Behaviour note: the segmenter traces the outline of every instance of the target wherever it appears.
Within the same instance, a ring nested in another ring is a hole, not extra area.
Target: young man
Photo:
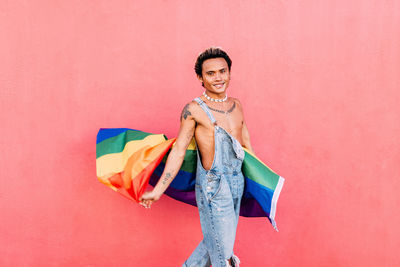
[[[159,181],[152,191],[146,192],[141,196],[141,203],[145,208],[150,208],[151,204],[159,199],[177,174],[183,162],[186,150],[194,135],[198,151],[195,192],[197,205],[199,210],[203,239],[183,266],[210,266],[217,267],[238,266],[239,260],[233,253],[233,249],[237,226],[241,199],[244,187],[244,179],[241,169],[244,153],[242,145],[253,152],[250,142],[249,133],[245,123],[241,104],[238,99],[227,97],[226,91],[230,83],[231,60],[227,54],[219,48],[211,47],[198,56],[195,66],[195,71],[199,80],[205,89],[203,95],[188,103],[182,110],[180,130],[175,144],[168,157],[164,171]]]

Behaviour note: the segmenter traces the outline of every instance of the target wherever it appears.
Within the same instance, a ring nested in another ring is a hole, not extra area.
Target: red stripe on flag
[[[139,202],[139,199],[144,192],[149,182],[151,175],[159,164],[174,142],[176,138],[166,141],[153,147],[146,147],[136,152],[129,158],[127,163],[123,172],[115,175],[109,178],[110,183],[116,187],[117,187],[117,192],[128,198],[137,202]],[[132,177],[132,170],[135,164],[143,165],[144,164],[148,165],[138,174],[134,177]]]

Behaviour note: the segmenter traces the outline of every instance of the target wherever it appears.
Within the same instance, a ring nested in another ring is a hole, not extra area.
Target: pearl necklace
[[[226,98],[220,99],[216,99],[212,98],[206,94],[205,90],[203,93],[204,97],[205,97],[209,100],[215,102],[223,102],[227,100],[227,93],[225,97]]]

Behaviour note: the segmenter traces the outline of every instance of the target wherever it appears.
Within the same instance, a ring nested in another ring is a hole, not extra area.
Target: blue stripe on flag
[[[260,205],[265,212],[269,215],[271,210],[271,207],[272,199],[274,191],[260,184],[259,184],[252,180],[246,177],[245,181],[246,183],[246,189],[244,193],[244,195],[248,195],[250,191],[253,198],[254,197]]]
[[[179,170],[178,173],[172,182],[171,181],[170,187],[171,187],[178,190],[185,191],[189,191],[194,190],[195,186],[195,174],[181,170]],[[157,176],[161,177],[163,171],[165,167],[165,163],[161,162],[157,167],[154,172]]]
[[[128,130],[137,131],[137,130],[126,128],[101,128],[98,133],[96,141],[96,145],[97,144],[108,138],[116,136]]]

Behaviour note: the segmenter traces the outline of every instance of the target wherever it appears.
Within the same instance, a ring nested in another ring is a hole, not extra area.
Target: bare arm
[[[244,147],[248,149],[254,154],[256,154],[255,153],[251,145],[249,132],[246,124],[244,120],[243,122],[242,133],[243,144],[244,142]]]
[[[174,145],[171,150],[166,162],[165,168],[158,182],[152,191],[145,192],[140,199],[141,203],[144,207],[149,208],[153,202],[158,200],[168,187],[177,174],[183,162],[185,156],[186,150],[191,141],[193,137],[196,124],[191,112],[191,103],[188,103],[183,109],[181,115],[180,121],[181,121],[179,133],[176,141]]]
[[[255,154],[255,153],[251,145],[250,139],[250,135],[245,121],[244,119],[244,115],[243,115],[242,130],[242,134],[243,146],[249,150],[250,150],[251,153]],[[236,100],[240,109],[242,113],[243,114],[243,110],[242,105],[238,99]]]

